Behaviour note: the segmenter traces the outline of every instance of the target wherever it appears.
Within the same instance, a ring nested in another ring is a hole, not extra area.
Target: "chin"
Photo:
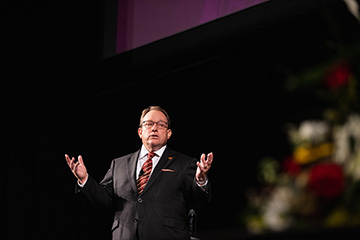
[[[148,144],[150,146],[153,148],[160,148],[166,144],[167,143],[162,143],[158,141],[149,141]]]
[[[156,141],[152,141],[148,142],[148,145],[151,146],[157,146],[161,145],[161,143]]]

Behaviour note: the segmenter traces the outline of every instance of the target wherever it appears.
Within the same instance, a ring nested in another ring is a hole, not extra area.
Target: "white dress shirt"
[[[143,165],[147,159],[147,156],[149,152],[145,147],[146,146],[142,145],[137,163],[136,174],[136,179],[138,179],[141,169]],[[150,175],[150,178],[153,171],[153,170],[156,166],[164,152],[166,148],[166,145],[163,146],[163,147],[156,151],[154,151],[155,155],[152,159],[152,167]]]

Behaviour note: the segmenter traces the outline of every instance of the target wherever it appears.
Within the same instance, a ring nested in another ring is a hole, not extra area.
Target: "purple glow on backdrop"
[[[117,33],[116,54],[135,48],[189,29],[216,19],[261,3],[268,0],[183,0],[179,1],[163,0],[118,0],[118,12]]]

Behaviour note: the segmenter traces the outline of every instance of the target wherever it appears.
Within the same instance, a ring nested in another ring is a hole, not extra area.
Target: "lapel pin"
[[[173,157],[168,157],[169,160],[173,159]]]

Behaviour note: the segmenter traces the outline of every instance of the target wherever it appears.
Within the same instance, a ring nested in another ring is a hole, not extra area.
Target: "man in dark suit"
[[[112,160],[110,168],[102,181],[98,183],[88,174],[82,157],[78,156],[78,161],[65,155],[67,163],[77,179],[77,192],[94,205],[100,207],[114,207],[115,211],[112,229],[113,240],[174,239],[190,239],[190,232],[188,224],[188,209],[203,207],[207,205],[210,199],[210,184],[207,175],[213,160],[213,154],[209,153],[206,158],[202,153],[199,163],[196,159],[170,149],[166,144],[172,133],[171,128],[171,122],[169,116],[165,110],[158,106],[152,106],[143,110],[140,120],[138,132],[143,144],[140,150],[122,157]]]

